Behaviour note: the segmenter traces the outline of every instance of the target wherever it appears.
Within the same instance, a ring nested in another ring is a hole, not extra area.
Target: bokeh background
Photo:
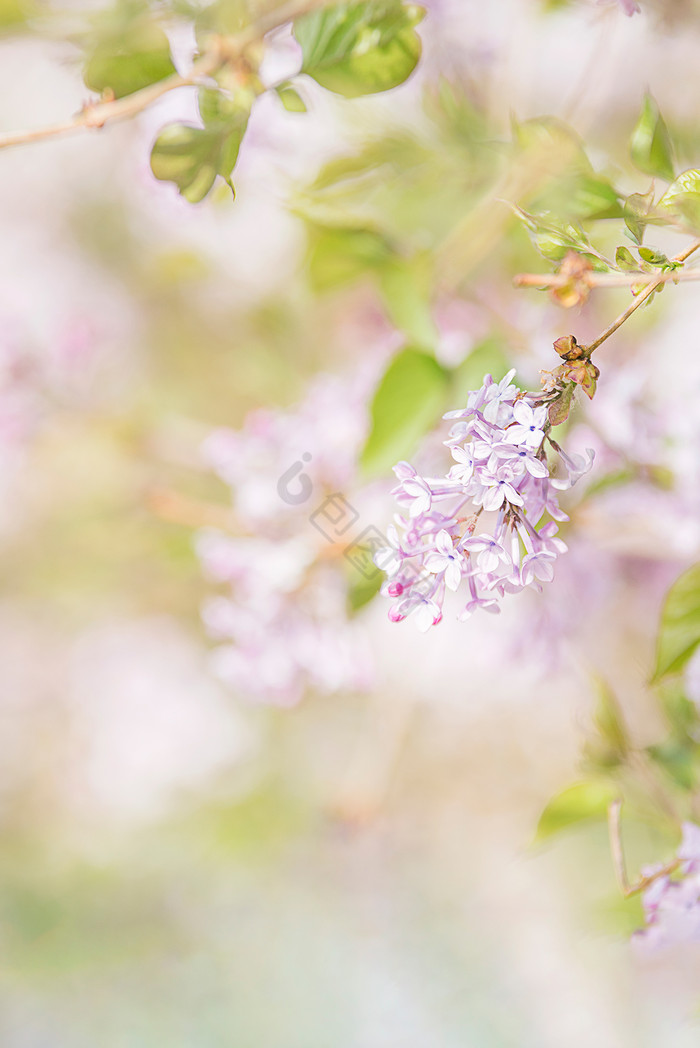
[[[344,678],[274,704],[227,680],[199,612],[217,589],[201,563],[202,534],[231,510],[231,494],[201,449],[221,426],[250,435],[251,410],[286,419],[278,444],[244,466],[266,496],[299,454],[331,448],[348,498],[381,530],[392,517],[389,475],[362,486],[351,468],[368,425],[367,399],[388,361],[417,328],[434,327],[438,358],[453,367],[487,344],[533,388],[559,334],[594,335],[625,305],[625,291],[600,291],[585,308],[568,313],[542,293],[512,288],[514,273],[544,266],[503,200],[512,175],[501,159],[511,120],[557,115],[584,137],[591,157],[629,192],[649,187],[630,167],[626,146],[646,88],[652,87],[687,167],[699,160],[700,27],[693,3],[647,4],[629,19],[618,4],[432,0],[420,29],[425,53],[417,74],[395,92],[348,102],[303,82],[307,114],[288,113],[270,96],[256,105],[237,169],[235,202],[226,186],[194,208],[149,173],[148,147],[163,122],[195,113],[189,90],[176,91],[134,121],[0,153],[0,488],[0,1042],[11,1048],[414,1048],[697,1045],[698,961],[676,954],[641,960],[629,946],[641,910],[618,899],[603,824],[533,846],[537,816],[552,793],[577,778],[594,700],[593,675],[610,681],[641,740],[654,740],[659,718],[647,689],[660,601],[671,580],[700,553],[700,359],[695,349],[700,300],[693,284],[673,288],[600,350],[600,394],[573,421],[570,445],[596,447],[598,478],[627,469],[627,479],[572,501],[568,554],[544,594],[522,594],[496,619],[445,622],[427,635],[387,622],[385,601],[374,600],[330,632],[351,630],[363,661],[360,687]],[[62,121],[86,100],[75,48],[38,30],[0,43],[0,121],[7,130]],[[396,291],[348,228],[380,228],[416,266]],[[631,837],[631,865],[658,858],[664,840],[641,827]],[[270,65],[294,69],[294,46],[281,37]],[[294,518],[293,533],[302,545],[314,538],[306,509]],[[193,42],[175,28],[172,48],[186,57]],[[423,279],[430,284],[429,309],[416,304]],[[659,234],[659,247],[681,248],[683,239]]]

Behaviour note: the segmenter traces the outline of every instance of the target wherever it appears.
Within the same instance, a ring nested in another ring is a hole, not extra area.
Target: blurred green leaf
[[[536,843],[543,841],[562,831],[583,821],[605,818],[609,806],[619,793],[611,784],[599,781],[584,781],[568,787],[553,797],[545,807],[538,822],[535,838]]]
[[[671,141],[666,125],[655,101],[651,95],[646,94],[641,115],[633,131],[630,143],[630,151],[633,162],[644,173],[670,181],[674,180],[673,154]]]
[[[368,604],[377,594],[385,577],[383,573],[377,570],[368,578],[355,568],[352,568],[347,597],[348,610],[350,614],[356,613]]]
[[[206,89],[199,92],[199,107],[206,126],[202,128],[183,124],[167,125],[161,132],[153,146],[151,156],[151,168],[156,179],[174,182],[183,196],[191,203],[200,202],[210,192],[218,174],[231,186],[230,180],[247,124],[248,112],[237,107],[220,92]]]
[[[623,214],[625,223],[637,244],[641,244],[653,205],[654,192],[651,188],[647,194],[631,194],[625,201]]]
[[[432,283],[432,257],[425,253],[410,259],[397,257],[390,260],[382,267],[379,276],[380,286],[390,319],[407,337],[414,345],[433,350],[439,337],[430,309],[430,295]]]
[[[681,221],[695,231],[700,231],[700,169],[689,169],[677,177],[660,200],[658,206]]]
[[[566,123],[555,117],[538,117],[519,123],[514,121],[512,127],[514,141],[520,152],[528,152],[536,155],[540,162],[538,166],[542,174],[555,173],[559,178],[564,171],[575,172],[587,175],[593,175],[593,171],[580,136]]]
[[[414,29],[425,13],[420,7],[397,0],[365,0],[359,3],[342,3],[325,10],[309,13],[294,22],[294,33],[303,53],[302,70],[324,87],[348,98],[384,91],[402,84],[415,68],[421,52],[421,41]]]
[[[145,15],[138,15],[133,18],[111,24],[105,35],[99,35],[96,42],[88,53],[83,75],[86,86],[96,92],[111,91],[117,99],[130,94],[177,72],[171,57],[168,36],[156,21]]]
[[[693,738],[700,723],[700,718],[697,708],[693,702],[687,698],[681,678],[669,678],[660,682],[657,688],[657,692],[659,703],[674,734],[678,738]]]
[[[597,678],[594,683],[597,696],[597,702],[593,717],[594,723],[611,756],[617,760],[623,760],[629,749],[629,740],[622,713],[617,700],[609,685],[604,680]]]
[[[692,790],[697,782],[698,774],[697,762],[698,752],[698,745],[689,740],[670,739],[658,745],[647,747],[646,752],[653,761],[666,772],[675,784],[685,790]]]
[[[379,384],[371,405],[371,430],[360,458],[360,465],[365,476],[373,476],[387,472],[399,460],[411,454],[418,442],[430,428],[436,424],[444,407],[445,397],[449,382],[449,373],[431,356],[416,348],[406,348],[393,359]]]
[[[680,672],[692,656],[700,644],[700,562],[689,569],[677,579],[667,594],[662,611],[657,642],[656,664],[653,677],[653,681],[658,681],[669,674]]]
[[[323,226],[309,223],[311,236],[308,266],[311,284],[315,291],[325,291],[359,279],[369,272],[378,271],[394,257],[394,250],[382,233],[369,227],[350,226],[342,227]]]
[[[36,6],[34,0],[0,0],[0,33],[6,33],[21,30],[29,18],[36,14]]]
[[[275,89],[284,107],[288,112],[297,113],[303,113],[307,112],[307,107],[297,89],[287,83],[279,86]]]

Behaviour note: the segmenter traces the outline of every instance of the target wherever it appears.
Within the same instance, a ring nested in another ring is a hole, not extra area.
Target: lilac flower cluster
[[[654,878],[642,897],[647,927],[634,935],[634,942],[646,952],[653,952],[665,946],[683,943],[700,942],[700,827],[687,821],[683,826],[683,838],[677,853],[680,865],[673,876],[661,867],[649,867],[641,870],[645,876]]]
[[[388,615],[392,621],[401,621],[412,613],[422,632],[441,621],[445,593],[466,586],[467,600],[458,618],[465,620],[478,608],[491,613],[500,612],[499,598],[553,578],[555,560],[567,547],[557,535],[559,521],[569,519],[559,506],[557,492],[571,487],[592,465],[593,451],[583,456],[567,456],[551,438],[547,442],[560,459],[563,475],[558,478],[551,475],[544,444],[549,429],[548,410],[538,393],[524,393],[511,383],[516,370],[512,370],[498,383],[488,374],[481,388],[469,394],[467,407],[444,416],[454,422],[447,444],[455,463],[443,478],[424,477],[405,461],[394,467],[400,483],[394,490],[401,511],[387,533],[390,545],[377,551],[374,561],[388,576],[381,592],[394,600]]]
[[[229,487],[234,507],[235,535],[211,528],[199,531],[195,547],[206,577],[219,588],[203,604],[202,617],[207,634],[217,643],[211,660],[214,673],[247,699],[282,706],[294,705],[311,691],[321,694],[368,689],[372,679],[371,660],[362,628],[347,616],[348,579],[341,550],[350,540],[346,538],[336,547],[311,526],[309,517],[327,493],[340,490],[351,481],[366,426],[363,407],[367,389],[359,381],[357,390],[347,380],[321,375],[296,410],[287,412],[257,411],[248,416],[241,430],[218,429],[208,437],[203,450],[207,461]],[[283,502],[278,491],[278,479],[295,462],[304,469],[310,495],[301,505]]]

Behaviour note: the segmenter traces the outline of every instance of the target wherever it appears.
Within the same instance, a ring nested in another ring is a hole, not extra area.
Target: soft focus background
[[[536,818],[551,794],[576,778],[592,711],[594,674],[610,681],[641,739],[653,742],[660,724],[646,688],[661,597],[678,573],[700,555],[700,357],[695,350],[700,299],[693,283],[672,288],[600,350],[600,395],[576,415],[567,442],[598,452],[591,483],[627,470],[624,484],[609,483],[571,507],[570,550],[546,592],[515,597],[501,617],[445,622],[423,637],[410,621],[392,626],[380,598],[347,619],[342,566],[329,568],[308,660],[323,681],[306,672],[288,687],[277,606],[260,576],[277,547],[301,551],[291,574],[324,545],[308,518],[325,493],[343,492],[366,525],[384,530],[393,513],[389,474],[360,485],[354,463],[367,428],[367,399],[391,356],[408,338],[434,334],[439,359],[453,367],[477,353],[518,368],[518,381],[535,388],[559,334],[593,337],[627,302],[626,291],[599,291],[585,308],[567,313],[543,293],[512,289],[514,273],[544,266],[505,203],[510,178],[499,158],[512,120],[555,114],[584,136],[590,155],[629,193],[649,186],[629,165],[626,145],[646,88],[654,90],[687,167],[700,161],[700,22],[692,3],[647,4],[629,19],[618,4],[432,0],[423,25],[424,61],[406,86],[349,103],[300,81],[308,114],[290,113],[268,95],[255,107],[237,170],[235,203],[225,186],[195,207],[149,173],[148,147],[163,122],[194,113],[189,90],[174,92],[135,121],[0,153],[2,231],[0,319],[0,1042],[9,1048],[482,1048],[613,1048],[697,1045],[698,958],[674,953],[641,960],[628,944],[641,910],[618,899],[602,823],[533,847]],[[38,33],[2,41],[0,123],[8,130],[65,120],[86,98],[74,49]],[[228,606],[215,602],[218,523],[269,543],[251,548],[242,604],[263,655],[244,666],[214,650]],[[313,457],[314,500],[294,511],[278,502],[277,479],[305,453]],[[631,839],[630,865],[665,858],[665,839],[641,828]],[[294,71],[294,44],[282,36],[269,63]],[[407,262],[386,274],[378,234]],[[259,676],[266,673],[276,701],[262,701]],[[665,234],[652,242],[677,251],[685,241]],[[173,34],[173,49],[188,55],[192,41]],[[438,454],[441,430],[421,454]],[[430,310],[414,290],[431,286]]]

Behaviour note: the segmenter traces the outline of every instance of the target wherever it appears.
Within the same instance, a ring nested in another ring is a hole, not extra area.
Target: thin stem
[[[87,103],[80,112],[70,119],[53,125],[28,130],[0,133],[0,149],[41,141],[72,133],[79,130],[100,128],[109,123],[133,117],[149,107],[164,95],[178,88],[191,86],[213,74],[225,65],[243,56],[246,49],[272,31],[314,10],[327,6],[330,0],[294,0],[258,18],[255,23],[234,37],[215,37],[210,48],[194,64],[189,75],[175,74],[122,98]]]
[[[626,871],[625,860],[621,837],[620,817],[622,800],[617,799],[611,803],[608,809],[608,826],[611,854],[617,882],[621,892],[626,898],[629,894],[629,884]]]
[[[618,798],[610,804],[608,811],[608,826],[611,852],[616,879],[621,892],[626,899],[645,890],[658,879],[673,872],[679,867],[681,860],[676,859],[648,875],[640,877],[636,883],[631,886],[628,880],[623,847],[622,843],[620,818],[622,801]]]
[[[591,343],[585,348],[585,352],[588,357],[621,326],[653,293],[664,281],[664,274],[662,274],[643,291],[637,297],[633,303],[621,314]],[[696,242],[683,252],[673,258],[674,262],[683,262],[700,247],[700,240]]]
[[[107,123],[129,118],[143,111],[168,92],[181,87],[192,86],[200,79],[209,76],[224,63],[221,55],[214,51],[205,55],[193,65],[191,73],[186,76],[175,74],[165,79],[119,99],[88,104],[72,119],[55,125],[23,131],[0,133],[0,149],[35,142],[89,128],[101,128]]]
[[[700,268],[690,270],[673,270],[659,274],[651,274],[640,271],[627,273],[588,273],[573,281],[571,277],[560,274],[546,274],[526,273],[518,274],[512,279],[515,287],[538,287],[556,289],[567,286],[573,282],[582,283],[589,288],[606,287],[625,287],[655,283],[700,281]]]

